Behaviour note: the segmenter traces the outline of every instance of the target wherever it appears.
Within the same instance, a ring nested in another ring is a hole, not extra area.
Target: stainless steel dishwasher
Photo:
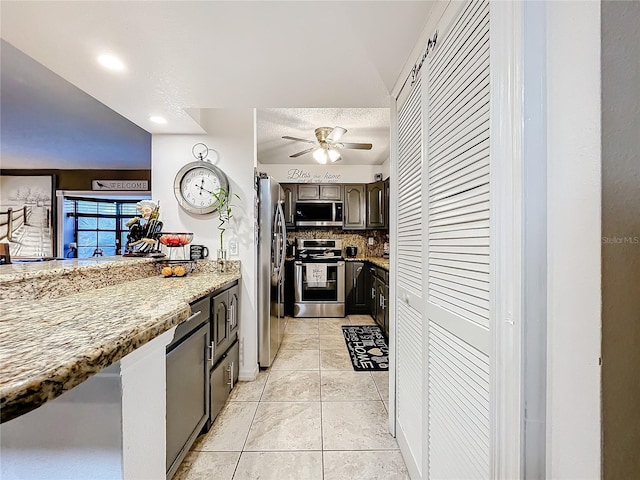
[[[166,460],[167,480],[172,477],[195,440],[209,419],[209,404],[210,298],[206,297],[190,306],[193,313],[188,319],[177,327],[173,341],[167,346],[166,365]]]

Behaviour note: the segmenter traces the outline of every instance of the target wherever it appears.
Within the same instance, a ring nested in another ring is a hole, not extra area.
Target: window
[[[125,224],[129,220],[137,215],[136,200],[128,200],[124,201],[93,199],[81,199],[65,198],[64,209],[67,219],[72,221],[73,231],[73,240],[77,245],[77,258],[86,258],[94,256],[113,256],[121,254],[127,240],[128,229]],[[74,256],[68,245],[65,245],[65,257]]]

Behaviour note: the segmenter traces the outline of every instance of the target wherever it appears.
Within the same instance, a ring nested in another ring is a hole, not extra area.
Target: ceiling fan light
[[[322,148],[317,148],[313,153],[313,157],[318,163],[322,164],[326,164],[329,159],[329,157],[326,150]]]
[[[329,159],[332,163],[335,162],[340,159],[340,155],[341,156],[338,150],[334,149],[328,149],[328,153]]]

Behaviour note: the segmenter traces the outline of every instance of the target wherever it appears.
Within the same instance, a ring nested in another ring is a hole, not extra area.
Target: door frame
[[[491,223],[491,328],[492,342],[491,351],[490,436],[490,469],[492,478],[501,479],[522,478],[524,433],[523,374],[523,262],[524,258],[523,237],[523,205],[524,201],[523,154],[523,43],[522,38],[523,10],[522,1],[490,3],[490,91]]]
[[[491,275],[492,293],[490,305],[492,313],[491,386],[491,478],[501,479],[522,478],[525,466],[525,422],[524,413],[525,391],[524,349],[533,354],[528,361],[538,369],[534,372],[544,379],[546,374],[546,354],[542,337],[536,337],[540,332],[525,332],[523,321],[527,313],[525,297],[533,300],[527,287],[535,281],[543,281],[544,286],[537,294],[545,298],[546,280],[534,275],[525,278],[523,266],[526,259],[546,262],[546,243],[531,250],[528,243],[532,234],[539,239],[546,238],[546,207],[540,208],[540,198],[546,198],[545,163],[534,155],[544,154],[544,142],[525,154],[524,123],[536,127],[545,126],[544,107],[537,111],[526,110],[523,88],[526,80],[534,83],[545,74],[523,66],[525,40],[531,49],[534,41],[544,39],[544,33],[534,33],[534,26],[527,27],[529,36],[523,39],[525,10],[544,9],[544,6],[525,6],[522,1],[490,3],[491,141],[491,256],[492,260]],[[395,323],[396,311],[396,250],[391,250],[390,296],[391,300],[389,430],[396,435],[395,379],[397,360]],[[392,191],[397,192],[397,115],[398,99],[406,82],[399,80],[393,88],[390,100],[391,140],[390,158]],[[409,77],[413,62],[422,52],[436,21],[430,18],[399,78]],[[544,442],[544,399],[538,407],[543,416],[541,429],[526,439]],[[448,5],[439,4],[432,11],[433,18],[441,16]],[[395,215],[390,216],[391,243],[395,244]],[[527,62],[529,68],[544,54],[544,46],[537,45],[540,54]],[[395,196],[391,196],[390,211],[395,211],[397,204]],[[523,220],[526,212],[528,223],[533,213],[535,223],[528,226]],[[528,101],[530,106],[541,99],[534,94]],[[546,315],[539,328],[546,329]],[[544,96],[543,89],[535,94]]]

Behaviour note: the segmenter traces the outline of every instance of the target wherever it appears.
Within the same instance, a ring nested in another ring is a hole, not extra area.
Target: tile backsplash
[[[303,238],[307,239],[311,238],[322,239],[326,238],[341,239],[343,243],[343,248],[349,246],[356,246],[358,251],[357,257],[382,257],[383,253],[383,246],[384,242],[388,242],[388,235],[385,231],[379,230],[347,231],[340,229],[301,229],[287,233],[287,240],[294,243],[296,238]],[[368,245],[368,239],[371,236],[374,240],[374,245]]]

